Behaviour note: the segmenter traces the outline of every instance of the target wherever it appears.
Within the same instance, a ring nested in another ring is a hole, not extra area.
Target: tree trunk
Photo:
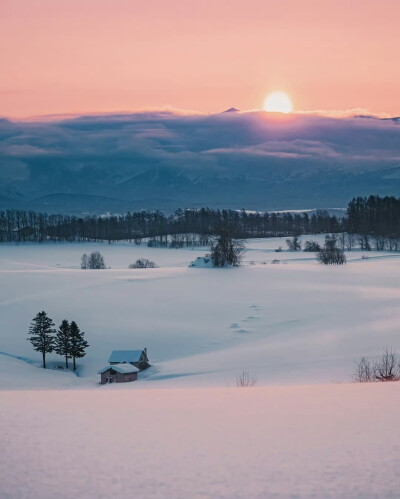
[[[43,360],[43,368],[46,369],[46,364],[45,353],[43,350],[42,354]]]
[[[68,369],[68,355],[66,355],[65,358],[66,365],[66,369]]]
[[[73,360],[73,369],[75,372],[76,368],[76,360],[74,355]]]

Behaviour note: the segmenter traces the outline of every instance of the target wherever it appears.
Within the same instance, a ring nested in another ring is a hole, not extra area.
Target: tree
[[[70,351],[71,347],[70,342],[70,325],[67,320],[63,320],[57,332],[55,339],[54,349],[56,353],[65,357],[65,361],[66,369],[68,369],[68,359],[71,358]]]
[[[89,256],[85,254],[82,255],[81,260],[81,268],[84,269],[104,269],[106,268],[103,256],[101,254],[99,251],[92,251]]]
[[[321,249],[320,245],[315,241],[306,241],[305,244],[303,251],[306,252],[319,252]]]
[[[81,269],[88,269],[88,257],[86,253],[82,255],[81,260]]]
[[[106,269],[104,259],[100,252],[96,251],[94,251],[89,255],[88,264],[89,268],[92,269]]]
[[[71,321],[69,328],[69,340],[70,344],[69,349],[69,354],[71,358],[72,356],[73,362],[73,370],[76,371],[76,358],[83,358],[86,354],[85,349],[90,346],[84,338],[84,332],[81,332],[78,326],[75,321]]]
[[[336,246],[337,242],[337,239],[335,235],[331,235],[327,234],[325,238],[325,242],[324,246],[317,254],[317,258],[320,263],[327,265],[342,265],[346,263],[346,257],[343,250],[342,250]]]
[[[43,368],[46,368],[46,353],[51,353],[54,349],[54,337],[55,331],[53,322],[47,315],[45,311],[42,311],[37,314],[33,320],[29,329],[30,337],[27,338],[33,346],[34,350],[41,352],[43,360]]]
[[[374,366],[374,373],[376,381],[391,381],[398,380],[400,375],[399,370],[399,360],[397,356],[392,349],[386,348],[384,352],[381,356],[376,362]]]
[[[139,260],[138,258],[134,264],[130,264],[129,267],[130,269],[134,269],[153,268],[157,268],[158,266],[153,262],[145,258],[140,258]]]
[[[299,240],[298,236],[294,236],[292,239],[287,239],[286,241],[289,251],[297,251],[301,249],[301,244]]]
[[[243,241],[232,238],[230,229],[222,228],[220,231],[220,235],[214,238],[211,243],[211,259],[214,267],[223,267],[228,265],[235,266],[239,266],[243,257],[244,247]]]
[[[355,370],[353,376],[355,381],[360,382],[369,382],[374,381],[374,369],[371,364],[370,360],[362,356],[356,364]]]

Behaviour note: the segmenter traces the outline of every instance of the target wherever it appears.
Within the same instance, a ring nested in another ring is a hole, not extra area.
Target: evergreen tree
[[[54,349],[56,353],[65,357],[65,365],[68,370],[68,359],[71,358],[70,351],[71,346],[70,345],[70,325],[67,320],[63,320],[57,332],[55,339]]]
[[[46,353],[51,353],[54,348],[54,338],[55,330],[53,321],[47,316],[46,312],[42,311],[37,314],[33,320],[29,329],[30,337],[26,338],[32,343],[34,350],[42,352],[43,364],[43,368],[46,368]]]
[[[71,358],[72,356],[73,362],[73,370],[76,371],[76,358],[83,358],[86,354],[85,349],[90,346],[84,338],[84,332],[81,332],[78,326],[75,321],[71,321],[69,328],[69,340],[70,344],[69,349],[69,354]]]

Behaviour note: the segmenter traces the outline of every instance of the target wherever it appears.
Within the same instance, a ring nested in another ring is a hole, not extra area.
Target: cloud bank
[[[170,199],[180,205],[189,203],[214,204],[223,198],[225,204],[248,203],[247,208],[261,208],[262,203],[268,206],[268,199],[279,199],[287,191],[286,204],[293,198],[303,199],[309,191],[307,204],[313,200],[310,189],[327,190],[330,182],[333,190],[330,196],[333,203],[336,189],[338,203],[348,193],[342,184],[352,182],[354,194],[363,193],[368,178],[372,188],[387,190],[390,186],[395,194],[400,194],[397,171],[400,167],[400,118],[381,119],[367,116],[340,118],[307,114],[271,115],[261,111],[210,115],[185,114],[164,110],[130,114],[92,115],[53,121],[14,122],[0,119],[0,198],[28,203],[35,198],[59,194],[104,196],[134,202],[151,198]],[[220,197],[225,185],[226,193]]]

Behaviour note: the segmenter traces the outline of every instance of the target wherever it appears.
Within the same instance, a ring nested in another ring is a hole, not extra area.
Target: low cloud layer
[[[224,113],[216,115],[179,114],[165,111],[144,112],[144,113],[78,117],[56,121],[36,122],[13,122],[0,119],[0,195],[8,197],[22,196],[26,198],[63,192],[105,195],[117,192],[119,197],[139,194],[131,185],[138,185],[149,172],[167,172],[196,181],[202,178],[233,179],[243,177],[264,181],[301,174],[304,179],[307,175],[324,174],[345,171],[351,174],[370,171],[383,172],[400,166],[400,120],[365,117],[336,118],[316,115],[302,114],[275,116],[258,111],[245,113]],[[173,196],[173,185],[169,192],[168,197]]]

